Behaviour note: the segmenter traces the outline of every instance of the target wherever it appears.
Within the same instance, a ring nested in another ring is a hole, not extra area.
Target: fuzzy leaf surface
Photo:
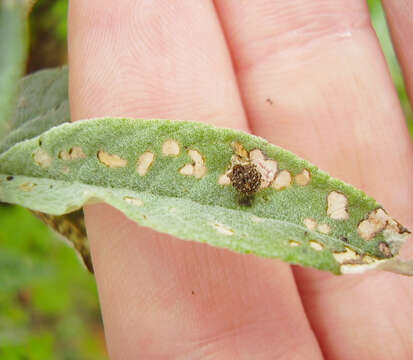
[[[105,118],[59,125],[36,137],[16,144],[0,155],[0,201],[18,204],[38,212],[59,216],[81,209],[84,204],[103,201],[113,206],[141,225],[188,240],[197,241],[243,253],[250,253],[325,270],[338,274],[360,272],[370,269],[384,267],[388,270],[410,274],[410,268],[395,262],[400,247],[410,233],[387,214],[375,200],[351,186],[331,177],[313,165],[289,152],[271,144],[261,138],[238,131],[213,127],[199,123],[178,121]],[[242,175],[247,166],[255,174],[248,179],[234,178],[236,165]],[[253,178],[260,181],[259,188],[248,183]]]

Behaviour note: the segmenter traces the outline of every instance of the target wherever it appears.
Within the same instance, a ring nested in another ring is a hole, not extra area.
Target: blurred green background
[[[49,359],[80,360],[107,359],[95,280],[83,267],[72,249],[55,236],[45,225],[31,215],[27,210],[15,206],[0,205],[0,360],[7,360],[45,360]],[[39,0],[34,8],[30,18],[31,38],[31,46],[27,71],[32,72],[42,68],[55,66],[66,63],[66,42],[67,28],[66,24],[67,0]],[[387,59],[411,132],[413,132],[413,114],[408,102],[399,66],[392,47],[381,4],[378,0],[368,1],[374,25]]]

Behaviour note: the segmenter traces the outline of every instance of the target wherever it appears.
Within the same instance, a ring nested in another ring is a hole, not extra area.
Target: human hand
[[[69,47],[71,111],[74,119],[109,116],[195,120],[252,132],[305,158],[331,174],[359,187],[377,199],[399,220],[413,228],[412,186],[413,174],[412,148],[400,105],[375,34],[371,27],[367,8],[363,0],[320,0],[272,1],[221,0],[211,1],[71,0],[70,5],[70,30]],[[413,352],[413,318],[410,301],[413,297],[412,279],[382,272],[340,277],[313,270],[289,266],[279,261],[238,254],[199,243],[182,241],[137,225],[107,205],[98,204],[86,208],[86,220],[104,319],[108,349],[112,359],[353,359],[411,359]],[[407,45],[413,11],[407,0],[384,0],[394,31],[396,46],[403,65],[408,89],[413,92],[413,53]]]

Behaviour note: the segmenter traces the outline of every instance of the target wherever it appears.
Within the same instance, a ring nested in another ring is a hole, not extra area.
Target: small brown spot
[[[11,181],[15,178],[12,176],[7,176],[6,179],[7,181]]]
[[[295,183],[300,186],[305,186],[309,184],[311,179],[311,177],[310,172],[306,169],[303,170],[303,171],[295,176]]]
[[[277,190],[281,190],[286,188],[290,186],[292,181],[292,177],[289,171],[285,170],[281,170],[276,176],[274,181],[272,182],[271,187],[276,189]]]
[[[166,156],[175,156],[179,155],[180,151],[180,149],[179,145],[175,140],[169,139],[170,140],[166,140],[162,146],[162,153]]]
[[[140,176],[145,176],[148,171],[154,160],[155,155],[152,152],[148,151],[142,154],[139,158],[137,164],[137,171]]]
[[[234,188],[243,194],[248,195],[255,193],[259,188],[261,184],[261,175],[258,171],[255,165],[251,164],[244,165],[238,164],[233,167],[232,172],[228,175]]]
[[[61,158],[63,160],[74,160],[84,158],[86,158],[86,156],[83,151],[81,147],[75,147],[71,148],[67,151],[61,151],[59,154],[59,158]]]
[[[34,188],[36,185],[33,183],[32,183],[26,182],[28,183],[24,183],[19,186],[20,189],[25,192],[31,192]]]
[[[267,98],[266,101],[268,104],[273,105],[273,101],[269,98]]]
[[[327,197],[327,215],[333,219],[338,220],[345,220],[349,218],[348,209],[347,211],[348,202],[347,197],[343,194],[336,191],[331,191]]]
[[[119,168],[126,167],[127,165],[127,160],[122,158],[117,155],[108,153],[102,150],[99,150],[97,156],[98,156],[98,160],[104,165],[110,168]]]
[[[50,155],[44,150],[40,148],[37,148],[33,153],[33,158],[36,164],[44,168],[48,167],[51,165],[52,161],[52,159]]]
[[[382,254],[386,257],[392,257],[392,255],[390,247],[386,242],[380,242],[379,245],[379,249]]]
[[[193,289],[191,292],[192,295],[195,295],[195,293]]]
[[[289,245],[293,247],[296,247],[302,245],[297,241],[293,240],[289,240]]]

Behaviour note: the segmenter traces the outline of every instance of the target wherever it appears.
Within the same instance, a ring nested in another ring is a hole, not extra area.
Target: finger
[[[113,359],[157,358],[231,358],[242,357],[255,359],[286,356],[294,345],[296,354],[308,354],[310,360],[319,358],[319,350],[307,322],[289,267],[282,264],[249,256],[243,256],[199,244],[181,241],[135,225],[118,212],[102,204],[86,208],[86,218],[102,308],[109,351]],[[70,92],[72,115],[77,119],[108,115],[157,118],[174,118],[203,121],[223,126],[248,130],[227,50],[213,7],[209,2],[129,1],[118,2],[97,0],[87,2],[78,0],[70,3]]]
[[[413,103],[413,49],[412,45],[413,33],[413,5],[412,1],[404,0],[383,0],[383,6],[387,17],[394,46],[403,71],[407,90],[411,103]]]
[[[410,184],[413,178],[412,148],[398,99],[377,40],[371,26],[366,5],[361,1],[319,0],[275,1],[265,0],[255,1],[217,0],[216,4],[230,48],[250,125],[254,132],[277,144],[287,148],[316,163],[323,169],[363,189],[383,203],[390,213],[407,225],[413,225],[412,188]],[[409,310],[407,300],[413,293],[407,286],[409,280],[383,274],[338,278],[319,272],[299,268],[296,272],[299,287],[310,320],[327,359],[382,359],[384,354],[406,355],[405,348],[413,345],[404,333],[411,328],[410,316],[393,315],[395,307],[405,315]]]

